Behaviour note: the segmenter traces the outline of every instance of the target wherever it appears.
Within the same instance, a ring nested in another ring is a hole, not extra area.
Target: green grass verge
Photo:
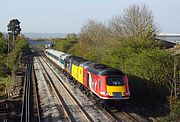
[[[4,96],[5,94],[5,89],[4,85],[7,86],[9,85],[9,82],[7,77],[0,77],[0,98]]]

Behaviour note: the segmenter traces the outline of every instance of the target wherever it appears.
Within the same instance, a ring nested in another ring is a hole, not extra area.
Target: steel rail
[[[112,113],[112,112],[105,109],[102,109],[103,112],[111,118],[113,122],[117,122],[115,121],[120,122],[121,122],[121,118],[120,120],[119,117],[118,117]]]
[[[136,119],[136,118],[125,112],[121,112],[121,114],[122,114],[129,118],[131,121],[136,122],[141,122]]]
[[[25,77],[23,89],[23,96],[22,105],[21,118],[21,122],[29,122],[30,120],[30,96],[31,94],[30,95],[31,90],[30,92],[31,88],[30,90],[31,85],[30,87],[31,83],[30,84],[31,80],[31,64],[28,60],[27,65],[27,70],[25,74],[26,77]]]
[[[40,111],[40,105],[38,97],[38,93],[37,90],[38,92],[37,81],[35,73],[34,65],[32,65],[32,76],[34,80],[33,84],[34,86],[35,97],[37,112],[37,118],[38,122],[42,121],[41,120]],[[34,64],[34,63],[33,62],[33,64]]]
[[[23,93],[22,104],[21,117],[21,122],[23,122],[24,110],[25,104],[26,90],[26,83],[27,79],[26,81],[27,77],[27,73],[26,71],[25,75],[23,89]]]

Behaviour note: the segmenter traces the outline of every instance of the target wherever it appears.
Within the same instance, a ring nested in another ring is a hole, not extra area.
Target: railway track
[[[49,83],[49,79],[47,78],[45,73],[37,58],[35,56],[34,59],[34,64],[36,79],[37,83],[37,87],[38,97],[40,109],[41,121],[48,121],[46,122],[53,121],[68,121],[65,117],[63,110],[61,109],[61,105],[60,105],[56,96],[54,95],[56,95],[53,91]]]
[[[40,63],[42,66],[45,72],[50,85],[52,88],[55,94],[58,99],[58,100],[63,108],[62,109],[64,110],[66,117],[67,119],[68,117],[68,121],[93,121],[93,120],[80,104],[76,99],[66,87],[63,83],[62,80],[63,79],[60,79],[54,71],[47,63],[43,58],[38,58]],[[58,83],[58,87],[56,87],[57,85]],[[56,80],[56,84],[55,82]]]
[[[118,121],[127,122],[125,121],[132,122],[141,122],[141,121],[132,116],[128,113],[123,111],[114,111],[113,109],[106,107],[108,108],[101,108],[103,112],[107,114],[113,121]]]
[[[27,70],[25,76],[24,84],[23,89],[23,94],[22,105],[21,118],[21,122],[29,122],[32,116],[30,110],[31,112],[30,108],[31,110],[30,106],[30,102],[31,90],[31,75],[32,65],[30,61],[27,61]]]
[[[23,94],[22,105],[21,116],[21,120],[19,121],[24,122],[28,122],[35,121],[39,122],[41,121],[40,112],[39,102],[38,98],[37,87],[36,79],[34,69],[32,58],[31,56],[28,56],[27,63],[26,65],[27,69],[25,75],[24,83],[23,88]]]
[[[133,122],[141,122],[129,114],[125,112],[121,112],[120,115],[120,116],[123,115],[127,117],[129,117],[127,118]]]
[[[34,65],[32,65],[32,72],[33,70],[32,74],[32,78],[34,79],[33,85],[34,91],[33,90],[34,94],[35,99],[34,97],[35,102],[33,103],[35,104],[34,107],[35,105],[34,110],[35,108],[34,116],[34,120],[38,122],[41,122],[40,109],[40,104],[38,92],[37,81],[35,73]]]

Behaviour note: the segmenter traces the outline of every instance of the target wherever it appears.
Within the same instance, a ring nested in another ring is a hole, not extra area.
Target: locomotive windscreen
[[[109,86],[119,86],[124,85],[124,81],[122,76],[109,76],[111,77],[107,77],[106,80],[106,84]]]

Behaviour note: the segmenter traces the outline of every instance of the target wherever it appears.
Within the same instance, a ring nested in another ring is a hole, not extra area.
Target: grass
[[[9,85],[8,78],[6,77],[0,77],[0,98],[4,96],[5,94],[5,89],[4,85],[7,86]]]

